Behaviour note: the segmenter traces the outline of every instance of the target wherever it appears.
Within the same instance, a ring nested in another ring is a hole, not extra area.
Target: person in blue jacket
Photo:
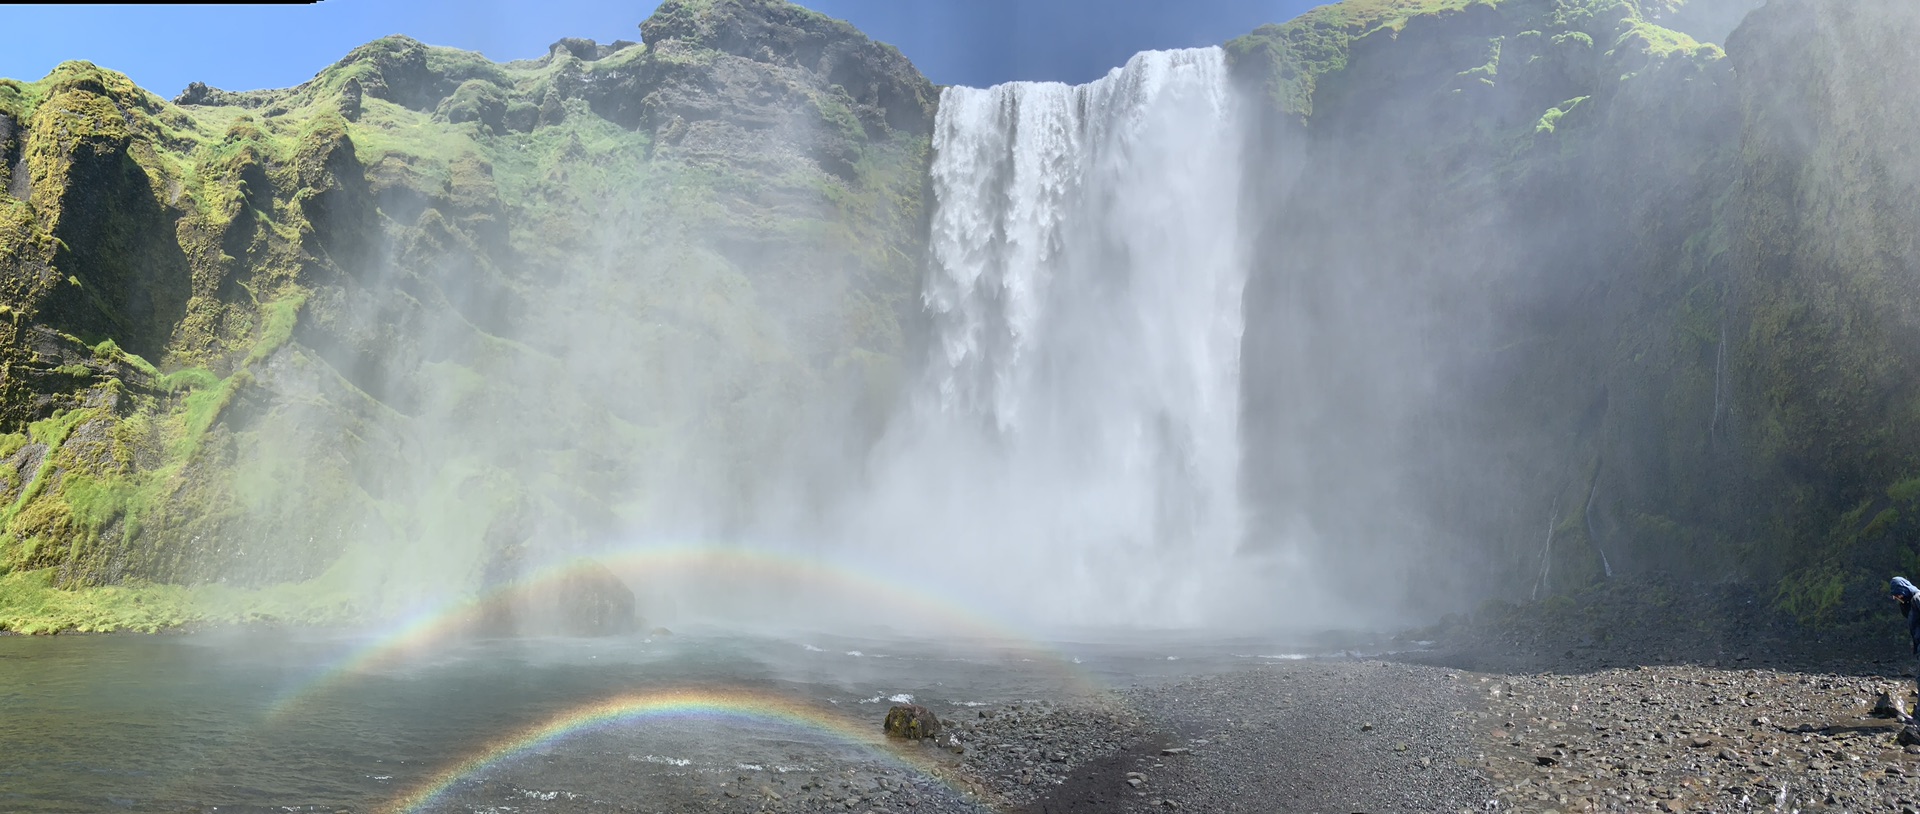
[[[1908,623],[1910,641],[1913,654],[1920,658],[1920,589],[1904,577],[1896,576],[1891,579],[1891,598],[1898,604]],[[1920,689],[1920,674],[1916,674],[1916,687]]]

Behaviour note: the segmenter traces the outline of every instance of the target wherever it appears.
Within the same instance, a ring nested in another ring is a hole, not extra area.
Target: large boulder
[[[928,708],[915,704],[899,704],[891,707],[885,720],[884,729],[889,736],[900,737],[910,740],[933,739],[941,732],[941,725],[936,715]]]
[[[473,612],[470,629],[482,636],[603,636],[631,633],[644,627],[636,611],[636,599],[631,589],[604,565],[593,561],[581,561],[569,566],[556,577],[524,582],[510,582],[496,587]]]

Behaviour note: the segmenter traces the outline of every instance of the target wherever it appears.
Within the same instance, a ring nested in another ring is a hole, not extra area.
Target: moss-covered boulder
[[[883,723],[883,729],[887,735],[910,740],[922,740],[936,738],[941,730],[941,724],[934,712],[926,707],[915,704],[896,704],[890,708]]]

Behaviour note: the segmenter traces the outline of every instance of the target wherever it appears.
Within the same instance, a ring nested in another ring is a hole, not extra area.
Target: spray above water
[[[1035,624],[1182,626],[1215,623],[1231,608],[1221,601],[1242,529],[1237,483],[1239,350],[1247,245],[1239,210],[1243,130],[1221,50],[1144,51],[1100,80],[1081,86],[1027,82],[943,91],[933,142],[931,264],[924,295],[933,333],[931,362],[909,408],[877,450],[870,491],[849,509],[851,536],[877,554],[909,562]]]
[[[977,657],[1015,659],[1046,676],[1065,692],[1092,693],[1101,687],[1057,649],[982,612],[942,597],[940,590],[910,590],[904,574],[886,574],[763,548],[685,544],[640,546],[602,552],[591,559],[562,559],[474,598],[445,603],[393,622],[388,628],[354,645],[287,688],[268,706],[268,720],[279,720],[308,703],[356,691],[359,678],[437,661],[467,642],[500,636],[485,627],[485,611],[499,603],[564,587],[576,574],[608,571],[638,589],[649,624],[679,625],[684,620],[706,620],[804,638],[810,628],[891,636],[930,636]]]

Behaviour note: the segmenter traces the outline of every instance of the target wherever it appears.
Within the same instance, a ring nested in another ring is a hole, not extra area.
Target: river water
[[[887,745],[878,730],[890,703],[909,697],[948,716],[979,706],[1072,696],[1299,655],[1298,649],[1254,640],[1087,642],[1010,649],[920,640],[752,633],[713,629],[613,638],[473,641],[414,650],[391,647],[392,639],[278,631],[160,635],[0,636],[0,812],[171,811],[554,811],[675,809],[674,801],[718,796],[721,783],[779,775],[798,777],[853,770],[917,772],[943,751]],[[932,785],[926,794],[955,793]]]

